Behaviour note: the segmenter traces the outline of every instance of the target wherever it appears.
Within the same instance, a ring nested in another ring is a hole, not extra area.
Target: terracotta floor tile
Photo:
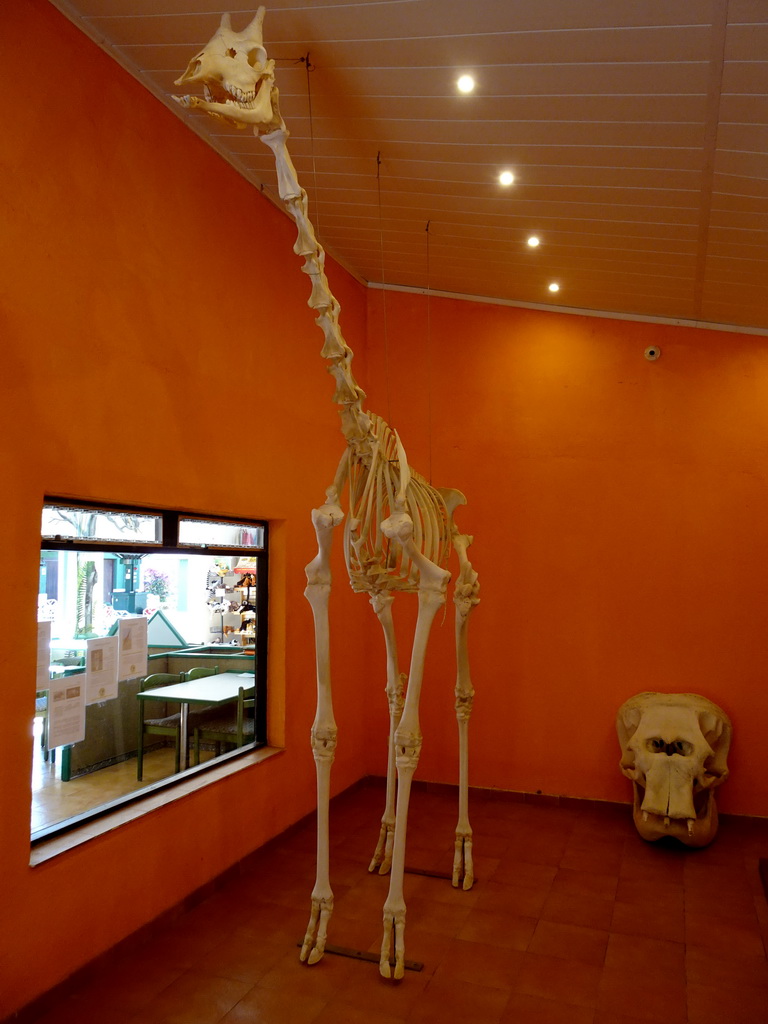
[[[766,993],[765,997],[768,1001],[768,959],[764,957],[755,957],[736,959],[725,959],[719,949],[688,946],[686,950],[686,975],[689,983],[695,983],[703,985],[716,985],[731,992],[745,986],[760,988]]]
[[[705,890],[721,892],[751,892],[742,855],[738,862],[725,864],[719,863],[710,863],[697,859],[686,860],[684,871],[684,883],[687,888],[697,888]]]
[[[254,938],[267,939],[274,945],[281,945],[289,941],[297,941],[303,938],[309,920],[310,902],[308,898],[303,898],[290,908],[267,901],[251,908],[244,925],[232,930],[231,934],[250,933]]]
[[[603,966],[608,938],[608,933],[600,930],[556,922],[540,920],[528,947],[529,952],[575,961],[596,966]]]
[[[399,982],[382,978],[379,972],[377,963],[355,962],[355,970],[351,972],[342,990],[337,993],[334,1000],[374,1013],[407,1018],[413,1005],[431,981],[432,975],[422,972],[407,971],[404,979]],[[288,1024],[290,1017],[281,1019],[275,1017],[274,1024]],[[408,949],[405,956],[410,956]]]
[[[632,837],[628,837],[625,843],[622,861],[622,874],[626,877],[650,877],[654,880],[683,883],[686,863],[696,853],[673,839],[664,839],[654,842],[647,842],[635,833]]]
[[[653,904],[645,906],[621,903],[617,901],[613,906],[613,912],[609,927],[610,931],[628,935],[635,935],[659,939],[663,939],[682,944],[685,940],[685,915],[683,909],[659,911]]]
[[[742,889],[731,892],[725,892],[714,887],[709,888],[693,889],[686,887],[685,892],[685,908],[686,912],[702,914],[714,918],[740,918],[751,917],[757,919],[755,908],[755,898],[751,892]]]
[[[317,1017],[313,1018],[312,1024],[407,1024],[406,1017],[371,1012],[369,1009],[363,1009],[346,1004],[339,1001],[333,1001],[326,1006]],[[289,1024],[287,1017],[284,1024]]]
[[[651,1021],[660,1024],[687,1024],[686,986],[684,980],[657,984],[645,977],[639,969],[611,968],[606,966],[599,982],[597,1008],[599,1012],[633,1016],[642,1021]]]
[[[584,895],[573,895],[566,892],[550,892],[539,916],[544,920],[554,921],[609,931],[614,905],[612,901]]]
[[[413,1004],[408,1016],[408,1024],[443,1024],[447,1021],[470,1021],[474,1024],[498,1024],[508,1001],[509,996],[507,992],[499,989],[490,988],[468,982],[434,977]]]
[[[253,985],[275,966],[285,955],[288,949],[294,949],[294,944],[287,941],[283,944],[274,945],[270,937],[245,934],[241,931],[206,953],[193,964],[193,969],[215,976],[248,982]]]
[[[552,883],[552,891],[578,895],[589,896],[604,899],[614,899],[618,883],[617,876],[600,872],[575,870],[567,868],[559,868]]]
[[[541,863],[530,863],[504,857],[492,877],[492,881],[503,884],[540,889],[551,885],[557,873],[557,866]]]
[[[674,861],[667,862],[658,857],[653,859],[628,857],[625,855],[622,859],[619,871],[619,877],[665,884],[682,884],[684,877],[683,867],[682,863]]]
[[[753,915],[743,918],[718,918],[715,926],[712,918],[707,914],[686,911],[686,942],[691,946],[719,949],[724,957],[728,959],[765,956],[765,950],[757,918]]]
[[[364,910],[370,912],[381,910],[386,899],[389,886],[389,877],[376,874],[370,874],[366,872],[364,876],[358,877],[342,896],[335,895],[334,902],[335,909],[349,904],[356,909]],[[411,879],[407,879],[410,884]]]
[[[526,954],[520,950],[504,949],[495,944],[477,943],[456,939],[449,946],[436,971],[436,978],[441,979],[447,977],[503,990],[510,991],[514,986]]]
[[[424,930],[435,931],[442,935],[453,937],[459,932],[473,911],[472,907],[459,901],[446,902],[442,901],[434,901],[407,895],[406,900],[406,929],[412,922]]]
[[[768,995],[764,989],[745,987],[738,992],[732,990],[728,991],[714,986],[688,983],[688,1024],[752,1024],[768,1021]]]
[[[621,850],[596,846],[591,848],[567,848],[560,861],[560,867],[584,871],[592,871],[605,874],[613,874],[618,875],[622,857]]]
[[[353,905],[346,905],[335,911],[328,925],[328,944],[346,948],[361,949],[366,950],[372,946],[379,947],[383,936],[382,910],[379,906],[374,910],[367,909],[355,915]]]
[[[662,914],[669,912],[683,911],[685,907],[685,891],[682,883],[656,882],[644,879],[619,877],[615,898],[617,902],[641,906],[647,914],[649,907],[654,913]]]
[[[64,998],[58,1001],[56,1007],[35,1018],[35,1024],[103,1024],[107,1017],[114,1024],[134,1024],[136,1018],[133,1012],[112,1008],[107,1011],[95,1002],[75,996]]]
[[[463,907],[472,907],[476,906],[487,886],[487,874],[482,880],[478,880],[470,890],[465,890],[460,886],[454,887],[449,879],[413,875],[408,878],[407,898],[416,897]]]
[[[456,937],[468,941],[493,944],[509,949],[526,950],[536,926],[536,918],[513,915],[497,911],[486,911],[475,909],[471,913],[463,927]]]
[[[131,1014],[146,1007],[183,974],[183,970],[168,967],[164,962],[148,958],[140,952],[107,965],[77,994],[77,1002],[84,1018],[97,1009],[103,1017],[108,1014]]]
[[[217,1024],[253,987],[247,982],[216,977],[197,972],[184,974],[167,988],[147,1007],[137,1015],[148,1024]]]
[[[676,942],[658,938],[612,933],[609,939],[605,959],[606,968],[629,971],[633,969],[641,976],[646,977],[652,974],[670,975],[672,979],[684,980],[685,962],[685,945],[681,942]]]
[[[171,926],[161,926],[148,942],[145,948],[146,956],[158,962],[163,962],[170,968],[178,968],[183,971],[188,970],[204,953],[213,949],[228,936],[225,926],[210,930],[193,928],[184,917],[181,921]]]
[[[535,837],[529,833],[524,837],[510,842],[505,853],[515,861],[537,865],[542,864],[553,866],[559,865],[565,850],[565,839],[560,836],[547,836]]]
[[[528,952],[524,957],[514,988],[515,992],[554,1000],[577,1006],[596,1007],[598,987],[603,967],[590,965],[577,960],[570,960]]]
[[[724,819],[716,843],[701,851],[666,842],[647,844],[636,834],[628,807],[571,801],[566,806],[538,805],[495,792],[480,792],[474,802],[478,884],[467,893],[452,888],[449,880],[410,874],[404,880],[407,906],[406,956],[424,965],[397,983],[380,978],[377,963],[329,955],[311,968],[298,963],[299,943],[306,931],[314,873],[314,822],[306,820],[246,859],[239,877],[231,876],[193,908],[157,926],[143,946],[114,954],[39,1013],[36,1024],[423,1024],[463,1021],[467,1024],[657,1024],[768,1024],[768,910],[757,864],[768,848],[768,827],[743,819]],[[379,952],[388,878],[367,873],[383,805],[382,780],[368,780],[333,801],[332,877],[337,902],[329,930],[329,943]],[[450,871],[457,801],[449,787],[415,785],[409,854]]]
[[[522,993],[513,993],[502,1016],[500,1024],[593,1024],[595,1012],[592,1008],[573,1005]]]
[[[580,816],[575,823],[565,846],[565,852],[586,851],[602,852],[608,858],[615,855],[621,856],[625,851],[625,836],[615,834],[595,825],[589,825],[587,821]]]
[[[265,988],[284,989],[297,994],[331,1000],[346,983],[348,978],[357,965],[356,961],[348,957],[326,952],[323,958],[311,966],[300,961],[298,948],[292,948],[259,980],[259,986]]]
[[[491,881],[483,886],[479,892],[476,905],[478,909],[503,911],[523,916],[534,917],[539,915],[549,894],[550,888],[549,883],[540,887],[529,886],[507,885],[499,882]]]
[[[645,1019],[622,1013],[618,1013],[602,1011],[598,1009],[595,1014],[593,1024],[647,1024],[647,1018]]]
[[[322,998],[298,995],[289,991],[268,989],[255,985],[217,1024],[272,1024],[313,1024],[328,1002]]]
[[[506,853],[509,843],[509,837],[496,835],[485,831],[481,827],[476,829],[476,833],[479,838],[479,848],[485,856],[492,857],[500,859]],[[474,824],[473,830],[477,828]]]

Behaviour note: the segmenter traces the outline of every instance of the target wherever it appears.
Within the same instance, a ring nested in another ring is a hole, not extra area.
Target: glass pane
[[[65,823],[73,813],[95,812],[112,800],[122,800],[155,783],[174,777],[179,704],[137,697],[142,691],[186,681],[213,688],[183,695],[191,710],[204,706],[209,713],[196,745],[194,729],[189,728],[187,749],[181,756],[181,769],[211,762],[257,742],[254,698],[257,624],[255,556],[198,552],[115,552],[97,546],[82,550],[42,550],[39,571],[39,618],[51,622],[48,674],[53,681],[74,677],[86,687],[85,739],[54,751],[48,746],[50,688],[36,692],[34,732],[32,838]],[[124,616],[147,616],[148,669],[145,678],[119,678],[106,697],[92,685],[109,660],[109,637]],[[142,764],[139,770],[137,732],[140,713],[146,718],[169,717],[169,733],[142,732]],[[100,659],[91,657],[99,650],[105,651]]]
[[[181,518],[179,522],[179,544],[184,546],[205,547],[223,547],[263,549],[263,527],[252,524],[244,524]]]
[[[74,539],[108,541],[123,543],[160,544],[162,540],[162,517],[158,516],[62,505],[44,505],[42,515],[41,534],[44,539]]]

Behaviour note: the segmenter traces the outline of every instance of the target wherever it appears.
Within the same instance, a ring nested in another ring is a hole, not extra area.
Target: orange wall
[[[768,343],[760,337],[541,312],[371,290],[369,297],[370,406],[388,412],[415,467],[441,485],[460,488],[469,500],[456,516],[461,529],[476,536],[470,553],[481,580],[481,601],[469,627],[476,701],[471,724],[471,782],[478,786],[617,800],[630,800],[630,784],[619,774],[614,715],[625,698],[644,690],[699,692],[722,706],[733,719],[732,776],[719,795],[722,810],[768,816],[768,780],[756,755],[764,746],[768,712],[766,617],[768,610]],[[456,772],[451,609],[436,634],[423,687],[421,778],[453,782]],[[649,344],[661,345],[662,357],[653,364],[642,355]]]
[[[0,589],[5,637],[0,867],[0,1019],[179,900],[314,807],[314,765],[307,741],[314,710],[314,661],[303,567],[316,548],[308,510],[322,501],[342,448],[332,384],[319,353],[323,340],[306,305],[309,285],[292,250],[295,233],[290,222],[44,0],[20,0],[0,12],[3,72],[18,86],[3,118],[1,187],[4,218],[0,259],[2,545],[7,584]],[[34,869],[29,866],[30,775],[40,508],[44,493],[268,519],[273,522],[270,736],[285,743],[286,753]],[[334,790],[344,789],[364,773],[363,707],[354,684],[363,662],[363,638],[352,633],[341,658],[336,641],[336,713],[342,737],[334,771]],[[359,351],[366,318],[364,291],[344,272],[330,264],[331,283],[344,308],[345,334]],[[349,617],[354,598],[340,573],[333,599],[337,615]],[[36,85],[29,81],[32,39]]]
[[[4,895],[0,919],[0,1019],[174,903],[313,808],[314,770],[307,739],[314,708],[314,668],[303,569],[314,548],[308,508],[321,502],[342,448],[326,373],[289,222],[43,0],[20,0],[0,13],[5,80],[28,83],[29,38],[46,79],[42,88],[18,87],[5,107],[2,185],[6,221],[0,253],[3,527],[6,586],[0,589],[6,634],[0,864]],[[477,699],[472,722],[471,782],[479,786],[628,800],[628,783],[618,774],[613,720],[618,704],[640,689],[694,690],[720,703],[734,718],[733,776],[721,793],[723,810],[768,815],[768,785],[752,752],[762,749],[768,699],[763,679],[768,527],[765,518],[768,356],[764,339],[520,310],[364,290],[331,263],[331,282],[344,307],[344,332],[359,354],[354,368],[372,403],[400,431],[412,463],[439,484],[462,488],[470,501],[458,523],[477,538],[471,554],[481,575],[482,601],[470,628]],[[28,833],[39,509],[44,493],[271,519],[273,525],[270,732],[286,753],[34,869],[29,868]],[[350,593],[336,552],[334,614],[349,630],[333,639],[336,714],[340,729],[333,790],[384,766],[385,705],[382,642],[366,601]],[[455,780],[451,607],[436,628],[424,687],[421,779]],[[650,342],[664,351],[655,365],[642,358]],[[414,601],[398,599],[412,621]]]

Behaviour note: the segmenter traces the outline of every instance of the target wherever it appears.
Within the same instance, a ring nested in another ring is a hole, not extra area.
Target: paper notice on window
[[[143,616],[122,618],[118,620],[119,661],[118,672],[118,679],[123,680],[147,675],[147,619]]]
[[[86,689],[86,704],[91,704],[116,698],[118,694],[118,667],[119,643],[117,635],[103,638],[88,639],[87,644],[85,683]]]
[[[37,634],[37,659],[36,690],[43,690],[48,688],[50,676],[50,657],[51,625],[51,621],[37,622],[38,631]]]
[[[66,677],[60,680],[51,680],[49,686],[48,715],[48,747],[54,748],[82,741],[85,736],[85,675]]]

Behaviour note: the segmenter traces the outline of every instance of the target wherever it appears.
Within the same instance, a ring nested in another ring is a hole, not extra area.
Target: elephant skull
[[[713,839],[717,829],[717,811],[712,790],[728,778],[727,757],[731,736],[731,722],[721,708],[697,694],[640,693],[626,701],[618,711],[616,725],[622,752],[620,766],[622,773],[634,783],[634,823],[643,838],[652,841],[670,835],[690,846],[705,846]]]
[[[202,50],[192,59],[183,75],[176,81],[176,85],[203,85],[204,99],[187,95],[173,97],[179,104],[187,108],[200,109],[237,128],[252,126],[258,133],[274,131],[282,125],[277,105],[277,90],[274,84],[274,60],[268,60],[262,37],[262,25],[265,8],[260,7],[255,17],[242,32],[233,32],[228,14],[223,15],[218,30]]]

